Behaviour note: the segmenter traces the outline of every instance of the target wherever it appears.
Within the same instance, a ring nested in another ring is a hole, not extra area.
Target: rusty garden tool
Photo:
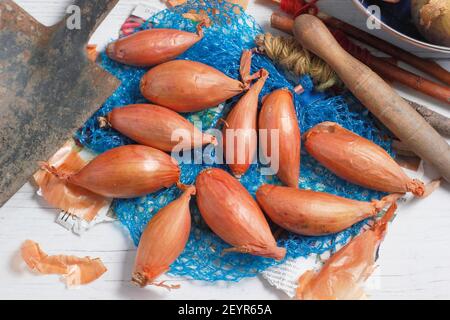
[[[0,207],[21,187],[38,168],[38,161],[47,160],[102,104],[115,90],[119,85],[120,81],[94,63],[87,59],[85,47],[90,37],[109,12],[119,0],[77,0],[74,4],[80,8],[80,29],[68,27],[68,18],[75,18],[70,15],[55,26],[45,27],[34,19],[11,0],[0,0]]]

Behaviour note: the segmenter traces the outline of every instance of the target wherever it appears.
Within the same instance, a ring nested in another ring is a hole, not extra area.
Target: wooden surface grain
[[[183,279],[174,279],[183,286],[170,292],[161,288],[137,289],[129,281],[135,253],[135,248],[126,230],[118,222],[100,224],[80,237],[73,234],[54,223],[58,210],[52,208],[36,195],[33,187],[27,183],[0,211],[0,299],[228,299],[284,299],[288,296],[269,286],[265,280],[258,278],[244,280],[238,283],[208,283],[187,281]],[[377,299],[450,299],[450,293],[450,208],[450,184],[444,185],[427,199],[414,201],[402,207],[390,229],[380,251],[379,266],[366,285],[368,296]],[[40,243],[49,254],[72,254],[83,256],[101,257],[109,270],[100,280],[76,290],[67,290],[57,276],[36,276],[27,270],[19,257],[18,250],[22,242],[27,239],[32,239]],[[104,44],[116,37],[118,28],[135,5],[140,2],[163,8],[159,0],[122,0],[92,38],[91,43]],[[70,0],[16,0],[19,4],[40,21],[48,25],[55,23],[61,18]],[[363,24],[365,18],[354,8],[350,0],[322,0],[322,8],[349,22],[359,25]],[[248,11],[266,28],[272,7],[266,0],[251,1]],[[402,87],[395,86],[402,94],[448,116],[450,112],[446,106]],[[439,60],[441,64],[450,70],[450,60]],[[435,177],[435,172],[426,166],[427,177]]]

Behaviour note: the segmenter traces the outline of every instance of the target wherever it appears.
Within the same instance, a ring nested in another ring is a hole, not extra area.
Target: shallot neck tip
[[[187,185],[180,182],[177,182],[176,186],[182,191],[185,192],[189,192],[190,195],[195,195],[196,193],[196,189],[194,185]]]

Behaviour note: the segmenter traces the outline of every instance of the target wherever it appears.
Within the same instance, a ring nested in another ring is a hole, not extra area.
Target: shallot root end
[[[50,173],[59,179],[64,180],[68,180],[66,179],[70,176],[58,171],[58,169],[48,163],[48,162],[41,161],[37,163],[41,169],[46,171]]]
[[[148,280],[146,276],[139,272],[137,272],[133,274],[131,281],[135,284],[142,288],[146,286],[148,284]]]
[[[415,179],[412,179],[407,185],[407,190],[413,193],[414,196],[419,197],[423,197],[423,196],[425,192],[425,186],[423,182],[419,180]]]
[[[137,273],[134,273],[131,281],[135,284],[142,288],[146,287],[148,285],[160,287],[168,289],[169,291],[173,289],[178,289],[182,286],[178,285],[169,285],[165,284],[166,282],[167,281],[162,281],[158,283],[157,282],[149,281],[149,280],[146,276],[139,272],[135,272]]]
[[[155,286],[165,288],[170,291],[173,289],[179,289],[182,287],[179,284],[175,285],[165,285],[166,281],[163,281],[159,283],[151,283],[149,284]]]
[[[98,122],[100,128],[110,128],[112,127],[111,124],[106,117],[99,117],[97,118]]]
[[[189,191],[190,196],[191,195],[195,195],[196,193],[196,189],[194,185],[188,185],[184,184],[179,181],[179,182],[176,183],[177,189],[178,187],[181,191],[186,192],[184,191]]]

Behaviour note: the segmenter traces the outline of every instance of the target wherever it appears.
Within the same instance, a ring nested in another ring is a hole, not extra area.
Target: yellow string
[[[256,43],[260,51],[265,53],[270,59],[287,70],[298,76],[308,74],[311,76],[316,86],[316,90],[323,91],[336,85],[341,86],[343,85],[336,73],[332,70],[330,66],[321,59],[300,46],[292,37],[275,36],[269,33],[257,35]]]

